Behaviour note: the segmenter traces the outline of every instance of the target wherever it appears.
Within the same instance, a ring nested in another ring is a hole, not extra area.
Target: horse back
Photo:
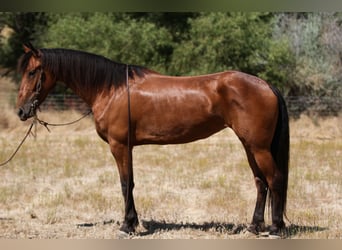
[[[205,138],[227,127],[231,127],[239,136],[244,137],[251,126],[261,130],[273,130],[275,125],[272,123],[277,112],[275,96],[267,83],[256,77],[236,71],[228,71],[220,73],[191,77],[173,77],[154,74],[146,77],[132,88],[132,113],[136,126],[137,143],[154,143],[161,144],[190,142],[199,139]],[[268,109],[267,115],[264,113]]]

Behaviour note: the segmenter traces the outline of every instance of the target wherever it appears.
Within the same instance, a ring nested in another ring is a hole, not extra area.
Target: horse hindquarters
[[[285,212],[287,191],[289,138],[288,133],[288,117],[285,103],[278,90],[265,84],[256,78],[243,76],[236,81],[229,83],[233,91],[230,91],[230,95],[225,95],[226,99],[226,108],[225,117],[227,122],[231,127],[239,138],[245,148],[249,163],[254,175],[257,189],[257,198],[251,227],[249,228],[256,233],[264,229],[264,214],[267,192],[270,191],[270,195],[272,211],[272,225],[271,229],[272,233],[277,233],[284,227],[283,216]],[[229,88],[226,92],[229,93]]]
[[[276,126],[270,147],[265,148],[255,147],[246,148],[247,156],[249,153],[249,161],[253,171],[257,188],[257,201],[252,223],[252,228],[262,229],[267,190],[270,190],[270,199],[272,211],[272,225],[270,229],[270,234],[278,234],[286,226],[283,220],[283,216],[286,216],[286,204],[287,198],[288,176],[289,148],[289,129],[287,109],[284,100],[277,89],[271,86],[272,91],[276,95],[277,99],[278,112]]]

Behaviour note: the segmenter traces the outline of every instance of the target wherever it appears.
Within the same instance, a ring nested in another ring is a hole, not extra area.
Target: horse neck
[[[83,88],[80,88],[79,84],[68,82],[67,82],[62,79],[59,79],[57,80],[63,83],[69,88],[77,95],[82,99],[89,105],[91,103],[91,99],[93,99],[85,93],[86,92],[81,89]]]
[[[116,92],[120,92],[123,89],[125,89],[126,83],[121,85],[115,86],[115,84],[111,85],[106,84],[102,83],[93,85],[85,84],[82,79],[76,80],[74,81],[69,79],[73,79],[74,78],[69,76],[71,75],[59,74],[56,81],[61,82],[63,83],[82,99],[91,107],[95,104],[94,103],[100,99],[105,102],[106,100],[107,99],[112,97]]]
[[[59,81],[63,82],[68,87],[78,96],[86,103],[91,107],[93,108],[97,106],[99,102],[104,103],[105,103],[109,102],[116,92],[120,92],[121,88],[117,89],[113,87],[109,88],[103,87],[96,89],[97,88],[92,89],[88,89],[83,86],[82,83],[74,83],[66,82],[62,80]]]

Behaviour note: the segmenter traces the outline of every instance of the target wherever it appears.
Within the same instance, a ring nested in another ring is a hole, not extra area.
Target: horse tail
[[[276,164],[278,168],[282,174],[283,180],[283,185],[281,185],[282,189],[282,200],[283,214],[286,219],[286,208],[287,196],[288,182],[289,160],[289,149],[290,145],[289,130],[289,120],[288,113],[285,101],[278,89],[272,86],[270,86],[272,90],[278,99],[278,105],[279,111],[277,123],[271,146],[271,153]]]

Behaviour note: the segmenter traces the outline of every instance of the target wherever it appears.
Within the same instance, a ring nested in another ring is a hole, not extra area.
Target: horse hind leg
[[[285,179],[282,173],[278,169],[276,164],[270,151],[271,150],[259,150],[252,152],[259,171],[261,172],[265,179],[270,192],[271,205],[272,213],[272,225],[270,228],[270,234],[279,234],[285,226],[283,219],[284,211],[284,191]]]
[[[261,172],[260,172],[256,162],[252,153],[246,148],[245,148],[250,166],[253,172],[254,176],[255,183],[257,191],[257,198],[252,221],[247,230],[255,234],[259,234],[259,232],[262,232],[266,230],[265,225],[264,216],[267,196],[268,188],[267,182],[266,182],[264,177]]]

